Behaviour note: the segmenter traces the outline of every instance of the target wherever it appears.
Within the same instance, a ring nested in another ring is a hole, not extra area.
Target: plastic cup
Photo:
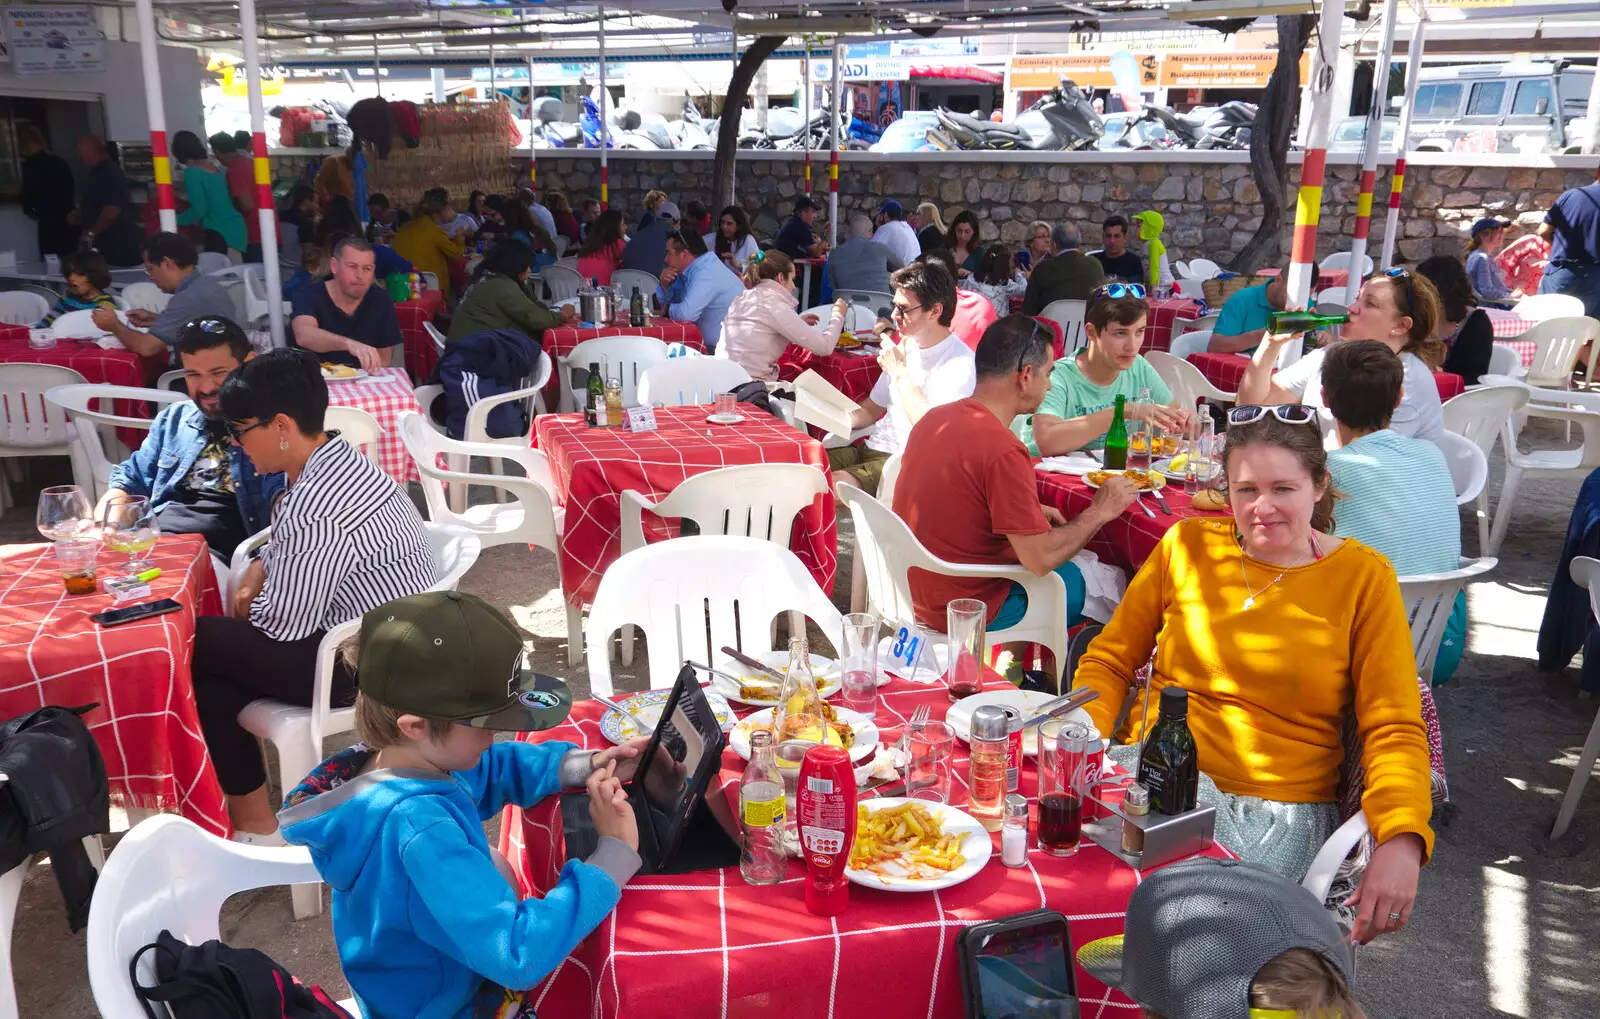
[[[94,594],[98,587],[96,573],[99,542],[90,540],[69,540],[56,541],[52,549],[57,565],[61,571],[65,588],[69,595]]]

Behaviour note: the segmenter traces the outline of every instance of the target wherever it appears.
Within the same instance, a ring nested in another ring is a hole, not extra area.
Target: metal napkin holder
[[[1100,797],[1099,792],[1103,787],[1124,789],[1131,776],[1119,775],[1097,779],[1084,793],[1084,798],[1098,805],[1102,818],[1082,821],[1082,831],[1094,842],[1135,869],[1150,870],[1205,850],[1214,844],[1216,808],[1202,805],[1182,814],[1170,816],[1154,812],[1130,817],[1122,813],[1120,796],[1115,803]],[[1122,829],[1126,822],[1144,830],[1144,852],[1138,856],[1122,852]]]

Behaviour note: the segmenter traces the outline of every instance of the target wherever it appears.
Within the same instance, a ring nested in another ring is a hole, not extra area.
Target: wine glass
[[[93,511],[86,495],[78,485],[48,487],[41,492],[37,506],[36,523],[39,531],[47,540],[58,541],[84,536],[93,526]]]
[[[128,496],[121,501],[107,506],[102,521],[105,545],[111,549],[129,554],[128,575],[133,576],[150,569],[151,565],[145,555],[156,543],[160,535],[159,522],[147,496]]]

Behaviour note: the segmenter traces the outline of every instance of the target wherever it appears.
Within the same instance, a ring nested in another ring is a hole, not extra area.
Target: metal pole
[[[378,43],[375,38],[373,45],[373,64],[374,70],[376,95],[381,98],[382,93],[381,88],[381,64]]]
[[[839,128],[841,105],[842,65],[840,44],[836,40],[832,47],[832,76],[831,115],[829,133],[830,142],[829,183],[829,248],[836,248],[838,244],[839,229],[838,216],[839,156]]]
[[[1315,255],[1317,233],[1323,199],[1327,146],[1332,110],[1333,88],[1338,58],[1344,6],[1342,0],[1323,0],[1315,53],[1311,67],[1310,95],[1311,99],[1307,146],[1302,163],[1289,270],[1287,280],[1288,300],[1290,307],[1306,307],[1313,284],[1311,268]],[[1298,344],[1288,344],[1284,348],[1280,368],[1298,360],[1301,352]]]
[[[736,74],[739,61],[739,55],[737,35],[738,20],[736,15],[730,15],[732,69],[730,73],[730,92],[731,90],[731,77]],[[732,185],[730,195],[737,195],[737,156],[738,148],[736,143],[730,162],[729,172]],[[742,116],[742,106],[734,108],[733,115],[738,123]],[[723,116],[728,117],[727,100],[725,95]],[[719,217],[716,222],[720,224],[720,212],[712,209],[712,215]],[[714,235],[720,227],[714,226]]]
[[[1405,94],[1395,140],[1396,148],[1381,257],[1376,268],[1385,269],[1391,266],[1398,235],[1400,204],[1406,170],[1409,136],[1424,46],[1425,21],[1419,13],[1408,51],[1408,58]]]
[[[488,49],[489,65],[489,93],[488,97],[492,102],[498,99],[498,93],[496,77],[496,67],[494,51],[494,45],[491,38]]]
[[[446,102],[445,68],[431,68],[433,103],[442,104]]]
[[[1387,96],[1398,0],[1386,0],[1383,16],[1383,27],[1379,53],[1375,64],[1372,102],[1368,113],[1364,140],[1356,217],[1350,251],[1350,261],[1343,303],[1347,306],[1352,304],[1359,289],[1367,254],[1377,159],[1381,144],[1381,130]]]
[[[156,25],[151,0],[136,0],[135,13],[139,31],[139,40],[152,154],[153,169],[160,226],[163,232],[176,232],[177,227],[170,158],[168,151],[161,82],[158,61]]]
[[[812,116],[812,85],[811,78],[810,37],[806,36],[804,45],[803,64],[803,83],[804,97],[803,101],[804,121],[807,126],[805,133],[805,149],[803,167],[803,181],[802,194],[810,195],[812,188],[812,150],[809,124]]]
[[[598,46],[601,101],[599,105],[600,133],[600,204],[603,211],[609,209],[609,198],[607,156],[607,150],[609,143],[609,132],[607,111],[609,104],[609,95],[606,85],[607,68],[606,57],[606,38],[604,9],[602,5],[598,9],[599,19]]]
[[[536,134],[540,129],[534,114],[534,59],[530,56],[527,62],[529,82],[528,87],[529,145],[529,156],[530,162],[528,184],[530,190],[536,194],[536,153],[535,142]]]
[[[266,290],[269,326],[275,349],[286,346],[277,235],[277,224],[272,193],[270,166],[267,151],[261,81],[261,73],[255,0],[239,0],[239,5],[251,127],[254,179],[256,184],[264,282]]]

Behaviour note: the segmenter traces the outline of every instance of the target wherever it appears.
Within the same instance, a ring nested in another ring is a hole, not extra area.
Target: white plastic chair
[[[1568,830],[1600,750],[1600,711],[1595,718],[1579,756],[1576,769],[1565,793],[1549,837],[1552,841],[1563,836]],[[1592,616],[1600,617],[1600,559],[1579,556],[1572,559],[1569,569],[1573,581],[1588,592]]]
[[[225,253],[209,252],[199,252],[197,265],[198,271],[204,274],[211,274],[221,270],[229,269],[233,264],[231,260]]]
[[[277,751],[279,785],[284,795],[301,781],[322,759],[322,742],[326,735],[348,731],[354,727],[354,707],[333,707],[331,701],[335,662],[345,641],[360,635],[360,617],[330,628],[319,642],[311,707],[295,706],[269,699],[254,700],[239,713],[238,722],[246,731],[273,744]],[[460,580],[480,556],[482,545],[478,535],[429,521],[423,524],[439,578],[427,591],[455,590]],[[321,912],[320,886],[296,886],[292,895],[296,920]],[[249,539],[234,553],[234,591],[248,561],[248,552],[270,538],[270,527]]]
[[[1179,355],[1161,351],[1148,351],[1143,355],[1155,369],[1180,406],[1192,410],[1201,397],[1213,403],[1237,403],[1237,393],[1222,391],[1211,383],[1198,368]]]
[[[1223,270],[1215,261],[1204,258],[1190,259],[1187,267],[1188,271],[1188,278],[1203,281],[1214,278]]]
[[[1060,300],[1051,302],[1041,310],[1039,317],[1052,320],[1062,327],[1065,353],[1070,354],[1084,343],[1084,322],[1087,305],[1086,301],[1078,300]]]
[[[1176,279],[1180,281],[1191,278],[1189,264],[1183,260],[1177,260],[1171,263]]]
[[[729,645],[751,656],[773,651],[772,622],[780,613],[798,612],[815,622],[836,650],[842,647],[843,617],[794,553],[768,540],[742,536],[693,536],[656,543],[623,555],[604,572],[585,626],[591,691],[610,698],[614,691],[607,647],[613,633],[630,624],[642,627],[649,642],[650,688],[671,687],[685,659],[707,664],[725,657],[719,649]]]
[[[122,287],[121,295],[130,309],[147,311],[158,314],[164,311],[172,296],[163,291],[153,282],[138,282]]]
[[[21,284],[15,288],[21,291],[35,294],[46,300],[49,306],[53,307],[61,294],[47,287],[31,284]],[[112,294],[115,301],[117,296]]]
[[[572,388],[571,364],[586,368],[591,363],[601,363],[603,372],[622,379],[622,403],[624,407],[637,405],[637,389],[645,369],[668,359],[667,344],[657,338],[638,336],[613,336],[582,341],[566,354],[558,358],[563,411],[573,411],[582,407]]]
[[[441,355],[444,353],[447,341],[446,335],[442,333],[432,321],[424,321],[423,325],[426,333],[435,346],[437,352]]]
[[[1520,318],[1533,321],[1543,321],[1554,318],[1573,317],[1582,317],[1585,313],[1585,307],[1581,298],[1565,294],[1537,294],[1528,296],[1517,302],[1515,310]]]
[[[848,305],[844,329],[853,333],[868,333],[880,318],[873,309],[864,305]],[[802,314],[813,314],[817,316],[819,323],[825,326],[831,323],[834,308],[832,304],[825,304],[806,309]],[[726,345],[718,344],[718,355],[725,355]]]
[[[175,369],[163,373],[159,376],[155,388],[163,390],[169,390],[171,385],[174,381],[185,382],[185,373],[183,369]],[[186,383],[182,391],[187,392]]]
[[[1520,357],[1516,351],[1503,343],[1496,342],[1491,345],[1491,352],[1489,362],[1489,373],[1517,378],[1523,377],[1525,373]]]
[[[53,304],[40,295],[20,290],[0,291],[0,324],[33,327],[48,314]]]
[[[257,324],[268,321],[270,316],[269,296],[267,291],[263,266],[257,264],[243,265],[239,274],[244,284],[246,312],[246,321],[251,324]],[[289,302],[282,301],[280,295],[280,303],[284,306],[286,320]]]
[[[567,268],[577,271],[578,257],[575,253],[574,255],[559,257],[555,265],[560,267]]]
[[[1211,338],[1213,334],[1213,330],[1192,330],[1178,335],[1174,335],[1169,346],[1169,353],[1173,356],[1180,359],[1186,359],[1190,354],[1206,353]]]
[[[1200,299],[1204,297],[1203,281],[1180,276],[1174,280],[1174,290],[1177,296],[1193,299]]]
[[[1525,477],[1586,476],[1600,466],[1600,393],[1545,389],[1506,379],[1509,384],[1522,388],[1529,396],[1527,411],[1530,415],[1579,425],[1583,431],[1583,442],[1578,448],[1569,450],[1541,450],[1524,453],[1517,448],[1515,432],[1508,426],[1505,433],[1506,471],[1499,500],[1494,513],[1488,544],[1482,551],[1487,555],[1496,555],[1504,539],[1521,482]]]
[[[87,385],[86,378],[73,369],[57,365],[26,363],[9,363],[0,368],[0,460],[40,456],[66,456],[72,462],[75,482],[87,492],[93,488],[93,480],[80,474],[81,464],[72,454],[73,429],[65,412],[49,404],[45,394],[51,388],[63,385]],[[0,463],[0,514],[12,503],[5,463]]]
[[[1473,502],[1483,492],[1488,476],[1488,461],[1483,451],[1467,438],[1446,430],[1435,441],[1443,453],[1450,468],[1458,506]]]
[[[1498,560],[1488,556],[1476,559],[1461,557],[1458,570],[1432,574],[1402,576],[1398,578],[1409,619],[1416,666],[1419,675],[1431,686],[1434,664],[1446,625],[1453,609],[1456,597],[1470,580],[1494,568]]]
[[[436,273],[423,271],[418,274],[425,290],[436,291],[441,289],[440,282]]]
[[[952,564],[936,557],[923,546],[900,516],[864,491],[850,486],[839,486],[838,495],[849,505],[855,529],[856,555],[862,561],[867,589],[867,610],[889,620],[914,618],[908,571],[914,567],[945,576],[988,579],[1001,578],[1021,584],[1028,599],[1024,617],[1013,627],[987,630],[986,644],[990,647],[1011,642],[1041,643],[1052,653],[1058,675],[1067,662],[1067,598],[1064,583],[1054,572],[1038,577],[1022,566]]]
[[[125,835],[107,861],[93,892],[86,938],[89,978],[97,1012],[104,1019],[146,1019],[147,1015],[131,984],[129,967],[136,953],[165,929],[192,946],[221,937],[219,921],[222,904],[238,892],[288,883],[297,889],[321,880],[307,848],[251,846],[220,839],[178,815],[162,814],[143,821]],[[137,970],[140,982],[149,987],[156,982],[154,953],[146,953]],[[353,1001],[340,1003],[354,1015],[360,1015]]]
[[[1580,316],[1568,316],[1547,319],[1537,323],[1519,336],[1518,341],[1535,343],[1537,348],[1525,379],[1527,385],[1546,388],[1564,388],[1570,385],[1571,373],[1584,346],[1600,337],[1600,321]]]
[[[659,286],[659,280],[655,275],[641,270],[619,269],[612,272],[610,285],[616,289],[620,307],[625,310],[629,308],[632,295],[635,290],[643,290],[643,299],[648,306]]]
[[[716,394],[728,392],[752,380],[748,371],[732,360],[709,357],[679,357],[649,365],[643,371],[637,388],[636,401],[639,405],[663,404],[670,407],[711,404]]]
[[[558,263],[543,268],[540,272],[540,278],[546,287],[549,302],[556,302],[571,299],[577,297],[579,289],[587,285],[587,281],[575,268]]]
[[[1347,251],[1340,251],[1328,256],[1319,262],[1319,268],[1329,270],[1349,270],[1351,266],[1351,253]],[[1363,254],[1363,261],[1361,270],[1357,273],[1350,274],[1363,279],[1372,272],[1375,264],[1373,258],[1367,254]]]
[[[835,300],[844,299],[853,312],[860,308],[870,314],[874,323],[881,318],[889,318],[893,300],[892,293],[844,288],[834,290],[832,295]],[[870,328],[870,322],[866,328]]]
[[[242,276],[231,271],[209,274],[216,278],[216,282],[224,289],[233,303],[234,311],[233,319],[237,323],[248,327],[248,305],[246,287]]]
[[[1313,895],[1318,902],[1326,901],[1328,894],[1341,866],[1350,853],[1371,831],[1364,811],[1359,811],[1339,827],[1321,847],[1302,882],[1302,887]]]
[[[111,470],[126,457],[127,451],[114,432],[117,427],[149,431],[153,418],[137,418],[120,415],[109,409],[113,400],[134,400],[149,401],[163,406],[188,399],[187,394],[161,390],[101,384],[72,384],[52,387],[43,394],[47,402],[66,412],[72,422],[72,456],[75,462],[73,476],[92,478],[93,486],[85,489],[92,502],[97,502],[108,490]]]
[[[557,234],[552,239],[558,259],[565,255],[571,243],[570,238],[565,235]]]
[[[383,434],[383,429],[374,416],[362,409],[350,406],[330,405],[325,411],[325,429],[337,430],[349,444],[362,451],[373,465],[379,466],[379,442]]]
[[[1444,426],[1447,431],[1466,437],[1480,449],[1487,463],[1497,441],[1503,439],[1508,448],[1513,445],[1513,420],[1529,401],[1529,391],[1520,385],[1497,385],[1495,377],[1485,376],[1482,384],[1445,402],[1442,407]],[[1477,496],[1475,513],[1478,524],[1480,553],[1488,554],[1498,550],[1490,548],[1490,519],[1489,491],[1486,483]]]

